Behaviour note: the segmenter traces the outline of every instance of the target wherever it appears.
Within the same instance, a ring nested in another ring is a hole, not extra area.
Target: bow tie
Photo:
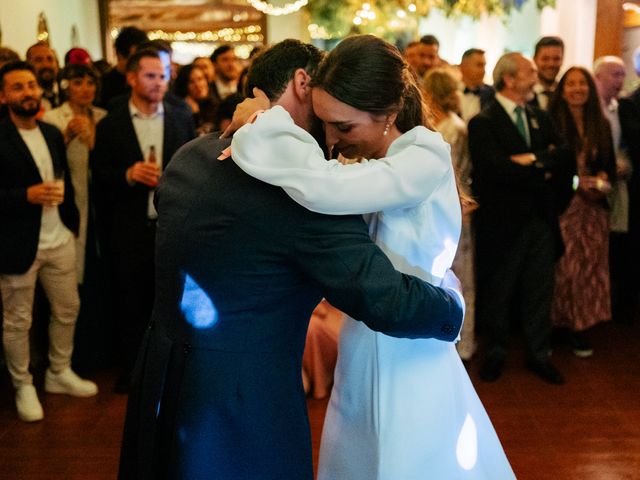
[[[473,89],[466,87],[464,89],[464,94],[472,94],[476,96],[480,96],[481,91],[479,86]]]

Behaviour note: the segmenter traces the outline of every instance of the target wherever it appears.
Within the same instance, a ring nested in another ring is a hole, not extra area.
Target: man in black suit
[[[157,214],[153,205],[153,196],[160,175],[177,149],[196,135],[191,113],[162,100],[167,88],[166,73],[158,53],[150,50],[140,50],[132,55],[127,64],[127,80],[131,88],[131,100],[120,104],[97,125],[93,156],[95,181],[100,193],[101,221],[113,267],[119,352],[120,372],[116,386],[117,391],[125,392],[130,384],[130,375],[145,328],[150,318],[154,292],[154,241]]]
[[[469,120],[487,106],[493,100],[495,93],[492,87],[484,83],[486,64],[485,51],[480,49],[472,48],[464,52],[460,64],[460,70],[462,77],[463,88],[460,109],[460,116],[467,124]]]
[[[563,249],[554,202],[554,186],[570,188],[570,171],[565,149],[560,147],[547,115],[542,111],[526,106],[526,100],[536,79],[534,63],[518,53],[508,53],[500,58],[493,72],[496,100],[469,122],[469,144],[473,170],[473,186],[480,206],[475,214],[476,226],[478,293],[477,309],[479,327],[484,329],[486,340],[485,359],[480,371],[481,379],[494,382],[502,373],[507,348],[509,329],[509,312],[516,300],[526,344],[527,366],[544,380],[556,384],[564,383],[562,376],[549,360],[550,309],[554,283],[554,262]]]
[[[126,79],[126,66],[128,58],[134,53],[138,45],[149,40],[145,32],[133,26],[126,26],[120,30],[118,36],[115,40],[114,45],[117,61],[116,65],[103,75],[101,80],[100,99],[96,104],[102,107],[110,110],[110,104],[111,100],[121,95],[126,95],[129,89]]]
[[[92,396],[98,392],[95,383],[80,378],[70,369],[75,328],[79,307],[75,262],[75,244],[72,237],[78,232],[79,218],[68,170],[64,140],[60,132],[55,127],[35,120],[40,108],[42,90],[38,85],[33,67],[25,62],[15,61],[5,64],[0,70],[0,102],[8,107],[9,116],[0,121],[0,253],[0,286],[3,308],[3,345],[8,369],[16,391],[15,402],[20,419],[29,422],[43,419],[43,411],[35,390],[29,368],[30,357],[29,338],[36,280],[41,282],[51,307],[49,331],[49,356],[50,364],[45,376],[45,391],[52,393],[61,393],[77,396]]]
[[[533,94],[529,104],[543,110],[547,110],[550,99],[554,92],[557,86],[557,78],[563,63],[564,53],[564,42],[560,37],[554,36],[546,36],[540,38],[535,46],[534,55],[533,59],[537,69],[537,74],[538,80],[533,88]]]
[[[619,56],[604,56],[595,60],[593,70],[604,113],[611,124],[614,148],[616,155],[616,179],[612,182],[613,190],[609,197],[610,211],[609,264],[610,268],[613,318],[626,322],[631,322],[636,313],[638,305],[639,280],[637,275],[638,253],[638,243],[640,239],[638,209],[639,194],[638,190],[640,166],[640,122],[639,111],[634,105],[633,98],[620,98],[626,74],[625,64]]]
[[[185,145],[175,156],[161,181],[158,193],[157,290],[153,318],[142,348],[128,407],[119,479],[200,479],[219,478],[239,480],[312,479],[311,442],[300,368],[309,316],[322,296],[355,318],[367,318],[369,327],[395,336],[430,337],[452,342],[457,336],[463,315],[454,294],[395,271],[387,258],[372,242],[361,216],[325,216],[307,210],[292,201],[284,191],[247,176],[232,160],[218,161],[217,156],[231,143],[212,134]],[[313,74],[322,55],[315,47],[287,39],[256,58],[249,72],[248,83],[265,91],[272,101],[288,110],[297,124],[311,132],[314,120],[310,99],[309,76]]]
[[[216,48],[210,57],[215,70],[215,79],[210,85],[210,94],[217,105],[224,99],[238,91],[238,82],[240,71],[237,58],[231,45],[224,44]]]

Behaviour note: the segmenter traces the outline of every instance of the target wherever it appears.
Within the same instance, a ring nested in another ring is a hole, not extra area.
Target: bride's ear
[[[305,99],[309,95],[311,90],[310,86],[311,78],[303,68],[299,68],[294,72],[294,76],[293,81],[294,91],[297,97],[301,99]]]

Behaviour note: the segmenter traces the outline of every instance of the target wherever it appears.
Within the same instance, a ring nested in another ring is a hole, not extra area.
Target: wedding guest
[[[214,65],[216,77],[211,87],[211,95],[218,103],[228,96],[237,92],[240,70],[237,58],[233,49],[230,45],[225,44],[216,48],[210,57]]]
[[[562,252],[562,242],[559,231],[554,189],[568,177],[563,168],[568,151],[562,145],[545,112],[525,105],[536,79],[535,66],[531,60],[516,52],[504,54],[498,61],[493,72],[496,100],[469,122],[469,146],[473,167],[473,187],[480,206],[474,217],[476,232],[476,263],[478,275],[477,318],[485,333],[486,349],[479,377],[485,381],[495,381],[502,375],[509,342],[509,308],[517,304],[526,346],[526,367],[547,383],[564,384],[564,378],[550,360],[550,310],[552,301],[555,262]]]
[[[110,101],[114,98],[128,93],[128,87],[125,72],[127,60],[131,54],[135,51],[138,45],[148,40],[146,33],[138,28],[131,26],[125,26],[119,33],[114,43],[117,60],[116,65],[108,72],[103,75],[102,80],[99,105],[104,108],[108,108]]]
[[[74,189],[74,199],[80,215],[79,233],[76,239],[76,268],[79,285],[83,283],[85,267],[85,254],[87,246],[87,232],[89,217],[89,182],[90,178],[89,155],[94,146],[96,125],[106,114],[106,110],[93,106],[97,90],[98,78],[94,70],[86,65],[78,64],[70,64],[63,69],[61,84],[63,90],[68,100],[59,107],[45,113],[43,120],[56,126],[63,134],[65,141],[71,179]]]
[[[629,191],[634,173],[634,167],[638,168],[638,140],[640,133],[637,125],[639,121],[637,112],[630,99],[620,98],[626,74],[625,64],[621,58],[613,56],[605,56],[597,59],[594,63],[594,75],[604,113],[611,125],[615,153],[616,175],[612,180],[613,191],[609,197],[610,207],[610,267],[613,317],[629,322],[637,305],[638,285],[637,275],[634,268],[638,261],[637,244],[633,244],[631,232],[638,221],[630,215],[631,208]]]
[[[34,67],[38,83],[43,90],[42,97],[42,105],[45,110],[49,110],[60,105],[62,98],[58,82],[59,66],[58,60],[54,51],[47,43],[39,42],[27,48],[26,56],[26,60]]]
[[[484,49],[471,48],[464,52],[459,67],[462,80],[462,90],[461,101],[459,111],[462,119],[467,122],[489,104],[493,100],[495,93],[492,87],[484,83],[484,79],[486,70],[486,61]]]
[[[458,184],[467,198],[471,195],[471,163],[469,158],[467,128],[465,123],[456,113],[460,106],[460,99],[456,80],[446,69],[438,68],[429,71],[424,79],[424,90],[432,118],[432,125],[442,135],[444,140],[451,146],[451,157],[458,176]],[[471,212],[474,206],[474,202],[463,202],[463,218],[462,229],[457,251],[452,268],[463,284],[463,293],[466,305],[464,321],[460,341],[456,346],[462,360],[470,360],[476,349],[476,344],[474,331],[475,325],[475,290],[474,251],[471,221]]]
[[[0,47],[0,68],[6,63],[13,61],[20,60],[18,53],[11,49],[7,47]]]
[[[44,388],[47,392],[82,397],[94,396],[98,390],[95,383],[80,378],[71,368],[75,328],[79,307],[77,288],[73,235],[78,233],[78,211],[75,205],[62,134],[54,127],[36,119],[40,111],[41,91],[36,79],[34,68],[26,62],[16,61],[5,64],[0,70],[0,102],[8,104],[9,116],[0,121],[0,218],[4,229],[0,239],[0,289],[3,307],[3,346],[7,365],[15,391],[15,402],[19,418],[27,422],[40,421],[44,416],[29,369],[30,360],[29,333],[31,328],[36,281],[40,280],[52,310],[49,325],[49,366],[46,370]]]
[[[338,342],[340,333],[344,320],[344,314],[324,299],[315,308],[311,317],[308,328],[302,362],[302,374],[305,393],[310,397],[319,399],[328,397],[331,392],[337,358]]]
[[[127,80],[131,88],[131,95],[126,101],[118,103],[97,126],[94,155],[94,177],[108,204],[107,243],[114,267],[117,333],[119,342],[118,358],[120,369],[115,388],[118,393],[127,393],[138,349],[151,314],[154,296],[154,251],[157,214],[153,200],[159,178],[177,149],[196,135],[190,112],[163,100],[167,87],[166,68],[157,52],[142,49],[135,52],[127,61]]]
[[[563,62],[564,50],[564,42],[560,37],[554,36],[544,36],[536,43],[533,59],[537,69],[537,76],[538,80],[533,89],[533,97],[530,104],[546,111],[550,99],[557,86],[556,80]]]
[[[175,95],[184,99],[192,111],[197,133],[203,135],[213,131],[217,106],[210,95],[209,86],[204,70],[194,63],[189,65],[184,66],[179,70],[173,87]]]
[[[215,69],[213,63],[210,58],[205,56],[206,57],[197,57],[193,60],[193,64],[201,68],[204,72],[208,83],[210,84],[215,81]]]
[[[566,327],[570,330],[569,340],[574,353],[577,357],[587,357],[593,355],[593,348],[582,332],[600,322],[611,319],[608,249],[609,217],[606,195],[611,189],[610,179],[615,178],[615,159],[610,126],[602,112],[596,86],[590,73],[583,67],[571,67],[561,78],[548,110],[558,132],[567,142],[574,154],[578,181],[575,192],[570,195],[568,205],[559,219],[565,250],[556,267],[555,288],[551,314],[553,326]]]

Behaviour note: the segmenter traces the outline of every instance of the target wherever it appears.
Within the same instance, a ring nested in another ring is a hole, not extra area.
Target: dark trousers
[[[551,227],[543,219],[533,218],[509,244],[484,236],[481,227],[477,232],[478,281],[477,286],[478,293],[476,310],[480,324],[485,336],[486,358],[504,359],[507,350],[509,335],[510,314],[514,305],[521,321],[528,359],[536,361],[544,361],[549,357],[550,311],[554,286],[555,264],[555,242]]]
[[[155,281],[154,256],[155,234],[155,224],[150,222],[142,233],[140,237],[135,239],[135,247],[124,251],[114,251],[113,256],[116,303],[116,321],[118,350],[116,358],[121,370],[121,375],[128,375],[132,372],[143,336],[150,319],[154,301]]]
[[[609,253],[611,288],[612,300],[612,312],[615,319],[625,322],[631,322],[638,300],[638,291],[636,270],[638,266],[638,257],[637,253],[638,245],[634,243],[633,236],[629,233],[624,233],[610,232]]]

